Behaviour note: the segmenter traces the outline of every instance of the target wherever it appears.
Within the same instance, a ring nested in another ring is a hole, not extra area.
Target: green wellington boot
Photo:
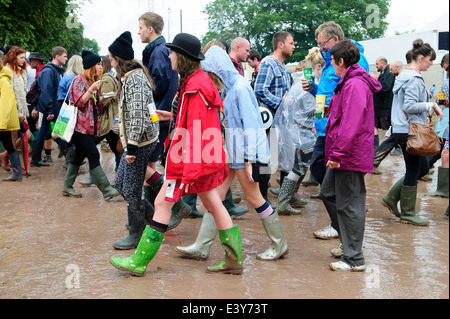
[[[306,187],[311,186],[318,186],[319,184],[312,174],[311,172],[309,178],[301,182],[301,186],[302,185]]]
[[[76,179],[80,167],[79,165],[69,164],[64,178],[64,183],[62,191],[62,195],[66,196],[79,198],[83,196],[79,193],[75,192],[74,188],[73,190],[73,185]]]
[[[191,214],[188,216],[191,218],[201,218],[203,217],[203,213],[198,211],[197,208],[197,194],[193,193],[195,194],[189,194],[182,197],[184,202],[190,206],[192,210]]]
[[[298,181],[294,190],[294,192],[290,200],[290,203],[291,207],[296,208],[301,208],[305,207],[308,203],[306,201],[302,200],[295,195],[298,193],[301,184],[305,176],[306,175],[301,175]]]
[[[381,200],[382,205],[389,209],[390,212],[395,215],[395,216],[400,218],[400,213],[398,209],[398,205],[397,205],[400,200],[401,190],[402,184],[403,186],[404,177],[403,177],[393,185],[388,194],[383,198]]]
[[[172,213],[171,217],[167,231],[169,231],[177,227],[181,223],[183,219],[190,215],[192,211],[191,207],[183,201],[183,198],[179,198],[181,199],[173,205],[172,209]],[[161,189],[164,182],[164,175],[161,175],[158,180],[148,187],[155,193],[158,194]],[[144,191],[144,197],[146,194],[145,189]]]
[[[235,227],[229,229],[223,230],[218,230],[222,246],[225,250],[225,256],[223,261],[219,265],[215,266],[211,266],[206,269],[206,273],[221,273],[238,275],[242,274],[243,269],[242,260],[242,248],[241,239],[239,231],[238,226],[233,226]]]
[[[268,236],[272,242],[271,246],[264,252],[258,255],[257,258],[258,260],[271,261],[275,261],[281,258],[286,256],[288,253],[288,247],[283,228],[278,214],[279,213],[275,212],[267,218],[261,220]]]
[[[437,188],[436,191],[430,196],[438,196],[446,198],[449,198],[449,168],[440,167],[438,169],[438,173]]]
[[[143,233],[135,253],[131,256],[126,258],[111,257],[110,263],[114,266],[120,270],[125,271],[135,276],[142,277],[146,269],[148,264],[154,257],[158,251],[164,238],[164,234],[152,229],[147,225]]]
[[[242,207],[235,205],[232,195],[232,192],[230,188],[229,188],[226,195],[225,199],[223,203],[228,212],[230,216],[240,216],[245,214],[249,211],[248,208]]]
[[[211,247],[217,236],[218,231],[216,225],[214,218],[211,213],[205,211],[202,221],[201,226],[196,239],[192,245],[185,247],[177,246],[175,250],[181,255],[185,257],[201,260],[206,260],[209,256]]]
[[[301,211],[295,209],[290,206],[290,201],[294,192],[297,182],[285,177],[283,183],[281,187],[279,197],[278,195],[277,211],[279,215],[297,215],[301,214]]]
[[[97,166],[97,167],[93,169],[89,172],[92,177],[94,182],[102,193],[105,201],[107,201],[113,198],[114,197],[121,195],[120,194],[117,190],[112,187],[110,183],[101,166]]]
[[[401,190],[400,206],[401,206],[400,220],[402,223],[406,223],[418,226],[425,226],[429,225],[429,221],[416,216],[415,209],[416,205],[417,191],[417,186],[406,186],[402,185]]]
[[[301,178],[300,178],[296,185],[296,186],[292,195],[289,204],[290,202],[291,207],[296,208],[301,208],[305,207],[308,203],[305,201],[300,199],[295,195],[297,194],[302,180],[304,176]],[[270,187],[270,192],[275,195],[278,196],[279,196],[279,194],[281,187],[277,189],[271,188]]]

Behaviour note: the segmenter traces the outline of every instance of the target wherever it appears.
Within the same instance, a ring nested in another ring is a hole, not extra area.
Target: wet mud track
[[[364,251],[367,268],[366,273],[332,272],[328,265],[336,260],[329,252],[340,243],[336,240],[320,240],[313,237],[313,231],[328,225],[330,221],[322,203],[308,197],[319,192],[317,187],[301,187],[297,195],[309,202],[300,216],[281,216],[289,247],[287,258],[274,262],[256,261],[256,255],[266,249],[270,243],[254,210],[234,220],[241,230],[245,268],[242,276],[205,274],[207,265],[218,264],[223,257],[223,251],[217,238],[212,248],[209,261],[199,261],[182,258],[173,249],[178,245],[190,245],[195,239],[202,219],[185,219],[175,230],[168,232],[159,252],[142,278],[133,277],[114,268],[109,262],[111,256],[127,257],[133,252],[113,250],[112,243],[127,236],[126,223],[126,203],[120,196],[106,203],[97,187],[82,188],[77,182],[87,178],[87,165],[83,166],[85,174],[79,175],[73,187],[84,196],[80,199],[63,197],[61,191],[65,172],[62,159],[55,159],[50,168],[31,168],[32,176],[21,183],[0,182],[0,299],[142,299],[356,299],[449,299],[449,219],[444,215],[449,199],[427,196],[436,189],[437,166],[430,182],[419,182],[419,215],[430,220],[428,228],[403,224],[378,202],[403,174],[404,166],[402,157],[389,156],[380,166],[383,175],[366,175],[367,199],[367,219],[364,243]],[[102,165],[112,183],[115,175],[111,153],[102,151]],[[233,193],[244,197],[239,205],[248,205],[238,183],[233,182]],[[0,178],[8,177],[8,173],[1,169]],[[275,173],[271,181],[272,186],[277,186]],[[276,197],[270,197],[272,202],[276,203]],[[199,202],[199,211],[205,211]]]

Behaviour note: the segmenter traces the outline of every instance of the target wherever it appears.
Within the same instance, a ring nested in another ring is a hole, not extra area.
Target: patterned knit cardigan
[[[148,80],[142,69],[136,69],[127,73],[122,79],[121,102],[119,106],[119,115],[120,137],[122,144],[127,152],[131,155],[130,149],[151,144],[157,140],[159,135],[159,122],[151,122],[149,105],[154,104],[152,89]]]

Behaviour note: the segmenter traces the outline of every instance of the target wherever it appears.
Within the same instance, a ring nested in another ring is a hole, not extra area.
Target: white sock
[[[296,182],[300,179],[300,175],[298,175],[292,171],[288,174],[287,178]]]

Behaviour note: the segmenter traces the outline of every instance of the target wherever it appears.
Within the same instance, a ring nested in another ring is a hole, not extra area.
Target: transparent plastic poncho
[[[314,125],[315,107],[316,101],[313,95],[303,90],[301,80],[303,76],[303,72],[296,72],[291,75],[294,82],[284,101],[279,107],[274,118],[273,127],[277,129],[278,139],[278,152],[279,168],[283,171],[290,172],[294,165],[296,150],[301,149],[303,153],[307,154],[312,152],[316,141],[316,137],[313,131]]]

